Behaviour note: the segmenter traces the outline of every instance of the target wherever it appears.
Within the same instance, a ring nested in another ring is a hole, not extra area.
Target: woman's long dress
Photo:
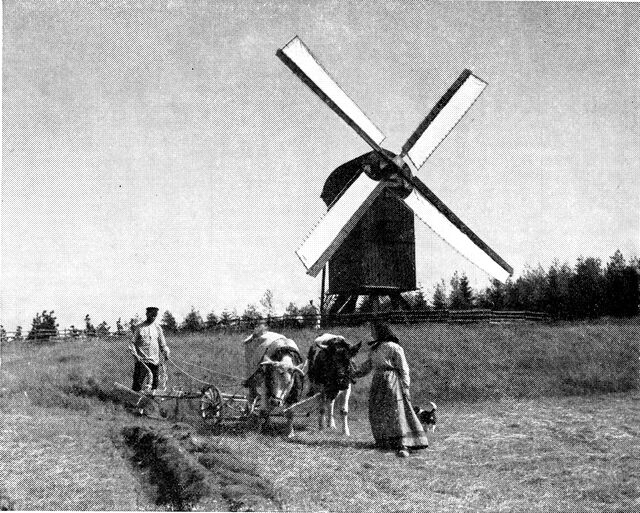
[[[402,347],[394,342],[382,342],[370,352],[369,358],[357,371],[357,376],[363,376],[373,371],[373,376],[369,398],[369,418],[372,432],[377,445],[382,448],[390,448],[397,449],[403,446],[416,449],[428,447],[428,440],[423,428],[412,407],[409,397],[410,378],[408,365]]]

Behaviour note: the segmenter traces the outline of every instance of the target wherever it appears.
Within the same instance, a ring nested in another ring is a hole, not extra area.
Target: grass
[[[629,322],[589,323],[491,325],[487,324],[468,325],[426,324],[425,325],[393,326],[403,344],[411,369],[413,399],[420,403],[430,400],[471,402],[489,399],[551,397],[628,391],[639,387],[640,366],[639,321]],[[216,333],[174,337],[169,341],[176,359],[188,360],[205,367],[238,376],[244,376],[242,341],[244,334],[225,334]],[[295,340],[304,355],[318,333],[314,330],[301,330],[283,333]],[[370,340],[369,331],[362,326],[332,330],[345,336],[350,343]],[[368,383],[366,379],[354,389],[353,402],[356,409],[364,407],[367,401]],[[208,375],[197,368],[187,368],[201,378],[213,380],[225,386],[232,386],[234,382],[219,376]],[[113,371],[121,369],[122,360],[111,351],[103,357],[117,364]],[[366,358],[366,348],[355,358],[360,363]],[[174,381],[183,379],[174,372]]]
[[[193,504],[210,509],[272,509],[316,511],[536,511],[540,510],[633,511],[640,509],[640,495],[635,484],[640,478],[640,402],[638,365],[640,325],[636,319],[630,322],[571,323],[554,325],[456,325],[396,326],[412,369],[412,395],[416,404],[435,399],[439,406],[439,428],[430,438],[430,448],[404,460],[373,449],[367,417],[368,378],[357,382],[351,404],[351,439],[332,432],[317,432],[315,419],[297,418],[297,437],[289,443],[274,434],[240,430],[217,436],[208,425],[195,422],[190,429],[204,443],[194,444],[184,434],[185,426],[135,417],[111,394],[114,380],[129,385],[133,366],[124,340],[79,340],[41,346],[27,344],[5,347],[0,378],[0,506],[21,509],[101,509],[118,510],[163,509]],[[184,366],[182,359],[232,375],[243,375],[242,333],[169,337],[175,360],[202,380],[213,380],[226,390],[234,389],[234,380],[210,376],[204,369]],[[178,472],[169,481],[191,483],[192,498],[180,495],[159,502],[163,478],[158,465],[135,454],[144,439],[157,449],[163,472],[175,462]],[[312,330],[285,332],[298,343],[304,354],[318,333]],[[351,343],[369,339],[364,327],[331,330],[346,336]],[[194,387],[194,383],[170,367],[170,384]]]
[[[55,409],[43,410],[25,402],[19,413],[0,413],[2,421],[0,452],[0,476],[14,509],[26,510],[120,510],[153,509],[154,503],[146,498],[138,480],[128,464],[119,451],[114,451],[111,435],[111,426],[107,423],[81,414]]]
[[[583,398],[554,398],[541,404],[539,400],[484,402],[473,405],[458,403],[443,405],[442,422],[430,439],[430,448],[403,460],[393,454],[372,450],[370,434],[364,418],[360,415],[352,425],[353,438],[347,441],[335,434],[318,434],[315,430],[300,433],[297,440],[284,448],[253,434],[244,439],[231,437],[227,442],[238,451],[243,451],[260,464],[267,474],[278,476],[287,494],[285,501],[291,510],[356,511],[585,511],[623,510],[634,511],[640,503],[640,493],[634,485],[639,478],[640,434],[636,421],[640,412],[640,393]]]

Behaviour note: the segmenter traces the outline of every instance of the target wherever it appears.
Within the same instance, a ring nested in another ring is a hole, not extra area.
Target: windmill
[[[296,36],[276,53],[280,60],[356,132],[374,150],[338,167],[328,178],[321,196],[329,208],[296,252],[309,274],[315,278],[329,261],[329,293],[338,295],[331,310],[345,313],[354,310],[358,295],[389,296],[397,305],[403,291],[415,289],[415,240],[413,224],[414,215],[463,256],[489,275],[504,283],[514,270],[465,224],[420,180],[414,175],[477,99],[487,84],[468,70],[463,72],[412,134],[397,155],[379,146],[386,137],[335,82],[318,62],[303,42]]]

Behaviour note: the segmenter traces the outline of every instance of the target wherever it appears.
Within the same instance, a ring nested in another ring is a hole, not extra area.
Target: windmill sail
[[[419,219],[446,242],[472,263],[499,281],[504,283],[513,272],[512,268],[468,227],[431,191],[420,181],[414,177],[412,181],[415,189],[403,200]]]
[[[325,265],[385,187],[385,183],[370,179],[365,173],[361,173],[344,191],[310,233],[296,253],[307,269],[307,274],[315,277]]]
[[[280,50],[276,54],[281,60],[333,110],[369,144],[377,151],[381,151],[379,144],[385,139],[384,135],[329,75],[326,71],[318,62],[300,39],[296,36]]]
[[[436,233],[473,263],[503,283],[513,273],[512,268],[487,245],[454,214],[421,182],[403,169],[402,161],[415,170],[419,169],[470,108],[485,88],[487,84],[467,70],[463,72],[422,122],[403,146],[399,163],[379,146],[385,137],[363,112],[335,82],[318,62],[300,39],[296,36],[276,54],[302,81],[351,127],[386,161],[397,167],[399,173],[412,182],[414,188],[403,201],[412,211]],[[314,228],[296,252],[310,275],[316,276],[333,255],[368,209],[388,184],[386,180],[376,181],[362,172],[344,191]]]
[[[471,262],[501,282],[505,282],[513,272],[512,268],[468,227],[431,191],[418,179],[418,178],[414,177],[410,180],[415,188],[403,201],[428,227]],[[458,78],[405,143],[402,149],[402,157],[416,169],[420,168],[438,146],[456,125],[480,95],[487,84],[466,69]]]
[[[415,168],[419,169],[433,152],[460,120],[482,92],[487,84],[466,69],[449,89],[423,121],[402,148],[402,155],[406,155],[411,161]]]

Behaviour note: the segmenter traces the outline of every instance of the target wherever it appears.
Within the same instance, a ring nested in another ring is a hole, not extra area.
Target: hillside
[[[351,437],[346,439],[334,432],[317,432],[315,418],[300,417],[296,421],[297,437],[291,441],[281,440],[278,421],[273,430],[262,435],[241,427],[216,432],[196,416],[179,423],[137,417],[113,396],[113,381],[130,382],[131,364],[124,339],[64,341],[55,345],[5,347],[0,397],[3,442],[0,446],[0,506],[21,509],[169,509],[246,510],[250,509],[382,511],[537,510],[541,509],[637,510],[640,496],[633,483],[640,477],[636,463],[640,455],[638,375],[638,323],[603,323],[593,324],[485,326],[395,326],[410,360],[414,402],[435,400],[440,406],[439,428],[430,438],[430,448],[403,460],[373,449],[366,413],[367,379],[357,383],[352,403]],[[232,375],[241,373],[243,333],[170,337],[169,341],[177,362],[188,361]],[[311,330],[286,333],[298,342],[304,353],[317,333]],[[365,328],[335,329],[351,342],[369,339]],[[170,385],[195,385],[170,368]],[[201,379],[211,379],[203,369],[189,367]],[[233,389],[232,383],[217,377],[222,389]]]

